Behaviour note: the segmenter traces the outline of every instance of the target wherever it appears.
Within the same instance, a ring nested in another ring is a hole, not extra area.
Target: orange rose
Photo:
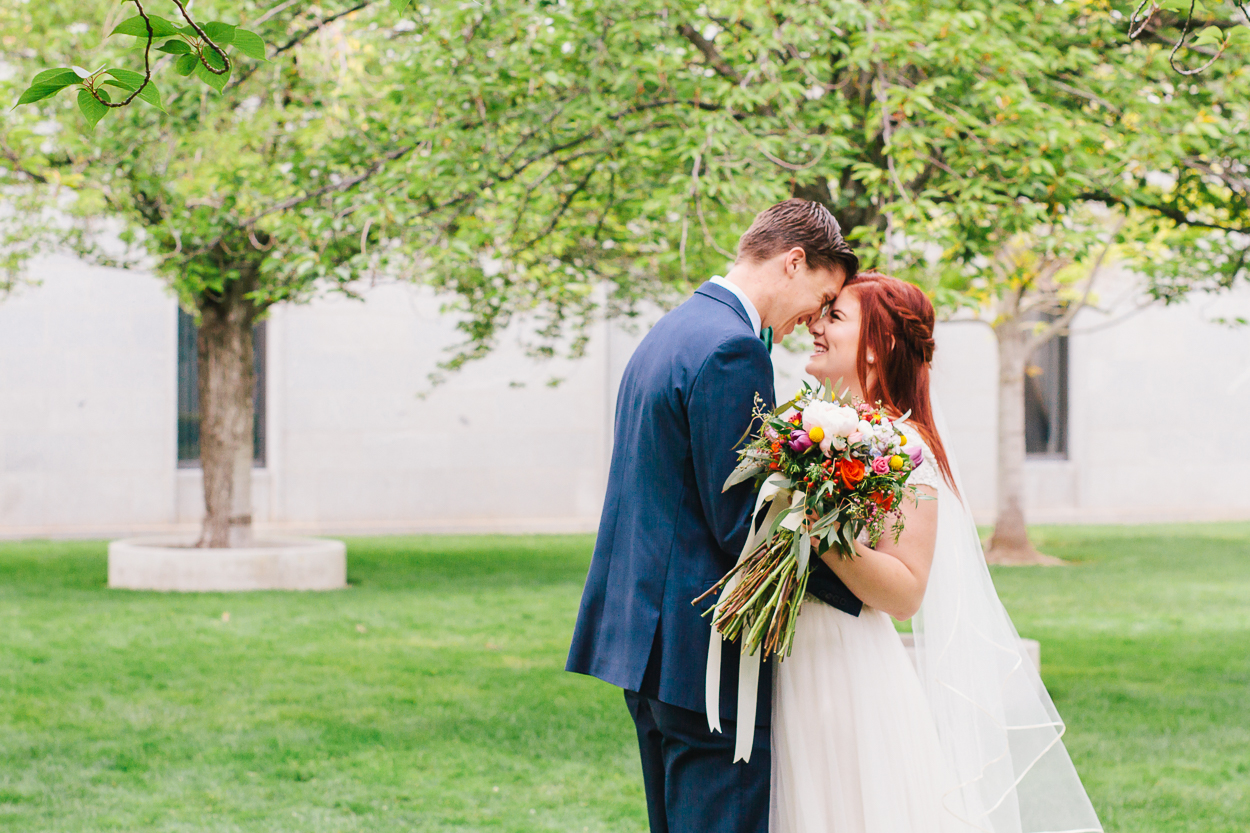
[[[854,489],[857,484],[863,480],[866,474],[866,467],[861,461],[851,458],[842,458],[837,464],[837,472],[845,488],[849,490]]]

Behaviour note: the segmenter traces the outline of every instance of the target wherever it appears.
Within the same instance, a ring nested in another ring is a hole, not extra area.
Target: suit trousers
[[[769,727],[757,727],[750,762],[732,763],[736,734],[736,721],[722,719],[723,733],[714,733],[709,729],[706,714],[667,704],[626,689],[624,698],[637,728],[651,833],[768,833],[771,766]]]

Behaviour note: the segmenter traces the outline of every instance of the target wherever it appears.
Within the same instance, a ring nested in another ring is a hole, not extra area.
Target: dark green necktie
[[[764,343],[767,350],[770,355],[773,345],[773,327],[766,327],[761,331],[760,336]]]

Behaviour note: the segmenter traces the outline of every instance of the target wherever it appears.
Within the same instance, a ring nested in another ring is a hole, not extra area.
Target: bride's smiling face
[[[846,289],[839,294],[825,316],[810,324],[809,329],[813,336],[815,349],[805,369],[818,383],[842,381],[844,387],[850,386],[855,393],[859,388],[856,367],[860,336],[860,304],[855,289]]]

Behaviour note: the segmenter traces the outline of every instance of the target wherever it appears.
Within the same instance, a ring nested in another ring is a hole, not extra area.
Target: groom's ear
[[[807,258],[805,250],[800,246],[795,246],[786,252],[784,256],[783,262],[787,278],[797,274],[799,269],[807,265]]]

